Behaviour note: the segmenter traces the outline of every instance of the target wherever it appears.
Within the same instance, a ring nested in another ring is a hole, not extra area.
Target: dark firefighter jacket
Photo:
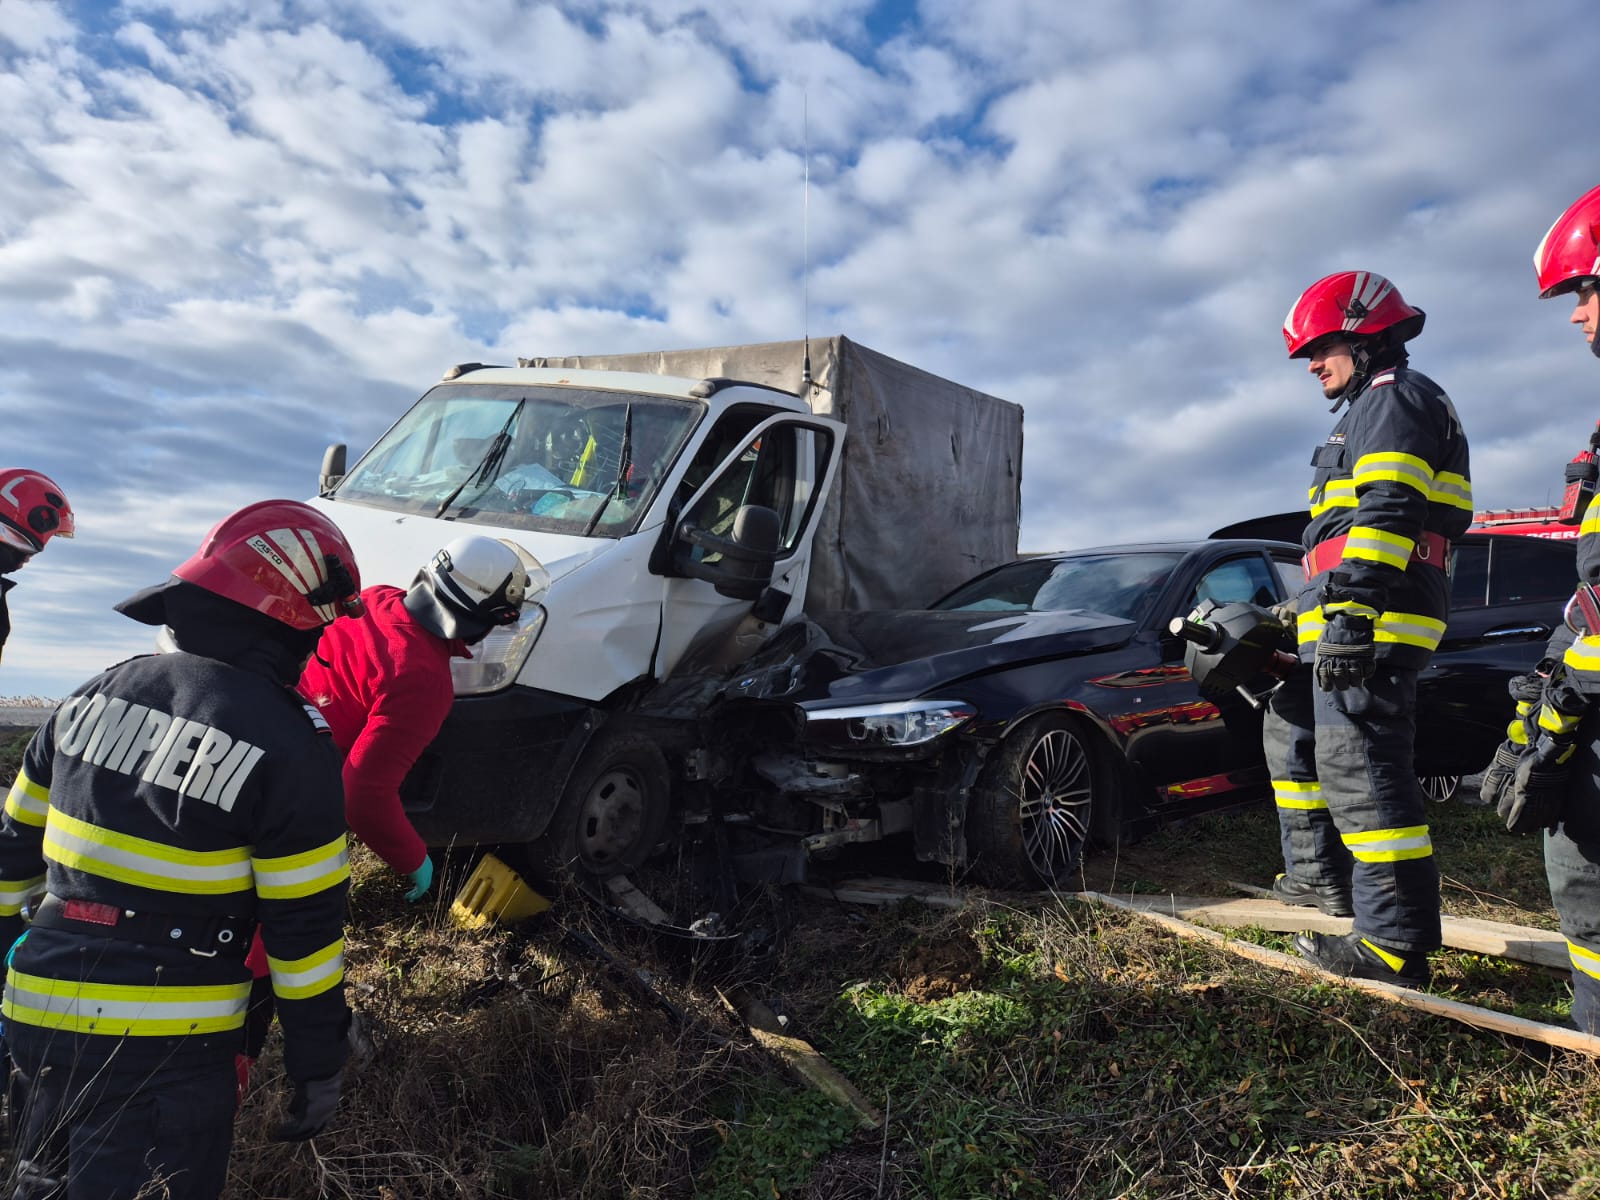
[[[1558,627],[1547,648],[1547,655],[1560,658],[1566,665],[1569,678],[1588,696],[1600,695],[1600,629],[1578,637],[1564,627]],[[1600,588],[1600,503],[1591,502],[1582,516],[1576,552],[1578,583]]]
[[[1338,537],[1347,539],[1337,557],[1328,554],[1303,589],[1296,608],[1301,659],[1310,662],[1327,619],[1338,609],[1374,619],[1376,655],[1395,666],[1424,667],[1444,634],[1449,605],[1448,558],[1431,549],[1425,532],[1452,541],[1466,531],[1473,515],[1467,442],[1450,399],[1431,379],[1402,365],[1377,371],[1350,403],[1327,440],[1313,455],[1314,476],[1309,492],[1310,519],[1302,538],[1307,551]],[[1335,571],[1339,597],[1324,603],[1323,588]]]
[[[130,659],[90,681],[68,698],[30,742],[0,823],[0,943],[9,947],[23,931],[22,905],[43,885],[53,897],[81,902],[73,910],[152,915],[192,930],[226,918],[244,918],[243,942],[258,919],[284,1033],[286,1069],[296,1082],[328,1077],[344,1064],[347,1020],[343,984],[343,927],[349,871],[337,753],[315,717],[291,690],[264,674],[194,654],[176,652]],[[251,982],[240,940],[221,953],[104,935],[74,927],[33,927],[14,949],[4,993],[4,1022],[58,1031],[63,1055],[230,1056],[239,1048]]]

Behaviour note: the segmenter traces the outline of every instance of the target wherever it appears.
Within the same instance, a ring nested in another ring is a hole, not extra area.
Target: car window
[[[1085,609],[1135,621],[1143,617],[1181,557],[1170,553],[1131,553],[1127,554],[1093,554],[1057,559],[1021,560],[976,578],[933,604],[933,609],[945,611],[1063,611]]]
[[[1489,543],[1458,543],[1452,550],[1451,585],[1451,608],[1456,609],[1483,607],[1488,603]]]
[[[1576,584],[1575,550],[1572,543],[1533,538],[1509,537],[1495,539],[1490,546],[1488,604],[1497,604],[1563,600],[1571,595]]]
[[[1304,586],[1306,582],[1303,563],[1299,558],[1285,560],[1274,558],[1272,564],[1278,575],[1284,597],[1289,598],[1296,597]]]
[[[1278,601],[1277,590],[1266,563],[1259,554],[1251,554],[1226,560],[1210,568],[1198,582],[1190,598],[1188,608],[1192,610],[1201,602],[1209,600],[1218,603],[1246,602],[1269,607]]]

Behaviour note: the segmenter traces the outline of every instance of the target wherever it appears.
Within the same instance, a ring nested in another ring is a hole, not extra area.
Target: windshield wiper
[[[499,468],[511,443],[510,430],[525,406],[526,397],[521,397],[480,460],[457,487],[453,489],[436,510],[435,518],[442,517],[465,488],[476,478],[480,490],[487,485],[497,476]]]
[[[632,464],[632,404],[630,400],[625,409],[619,452],[619,463],[615,483],[603,498],[583,531],[582,536],[590,536],[613,498],[620,498],[624,495]]]

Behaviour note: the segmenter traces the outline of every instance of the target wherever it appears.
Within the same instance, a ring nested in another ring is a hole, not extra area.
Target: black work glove
[[[324,1079],[297,1083],[288,1108],[288,1119],[277,1126],[271,1134],[272,1140],[283,1142],[307,1140],[322,1132],[330,1122],[337,1108],[341,1090],[341,1075],[337,1073]]]
[[[1314,668],[1317,685],[1324,691],[1340,690],[1363,685],[1374,673],[1376,666],[1372,618],[1353,616],[1343,611],[1337,611],[1328,618],[1316,647]]]
[[[1506,799],[1521,760],[1528,748],[1526,743],[1507,738],[1496,750],[1490,765],[1483,774],[1480,786],[1480,799],[1485,806],[1492,806],[1499,810],[1502,803]]]
[[[1526,834],[1553,828],[1558,824],[1567,793],[1568,762],[1576,746],[1571,740],[1558,740],[1542,733],[1530,750],[1521,755],[1510,787],[1500,798],[1496,810],[1512,834]]]

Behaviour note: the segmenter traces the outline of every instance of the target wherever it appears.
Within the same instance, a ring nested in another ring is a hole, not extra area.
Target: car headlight
[[[455,694],[459,696],[481,694],[496,691],[508,686],[515,680],[542,630],[546,619],[546,611],[542,605],[526,604],[516,623],[494,628],[482,641],[471,647],[473,657],[469,659],[451,659],[451,667]]]
[[[918,700],[858,706],[804,709],[807,737],[841,746],[876,747],[903,747],[924,744],[976,717],[976,708],[963,702],[947,700]]]

